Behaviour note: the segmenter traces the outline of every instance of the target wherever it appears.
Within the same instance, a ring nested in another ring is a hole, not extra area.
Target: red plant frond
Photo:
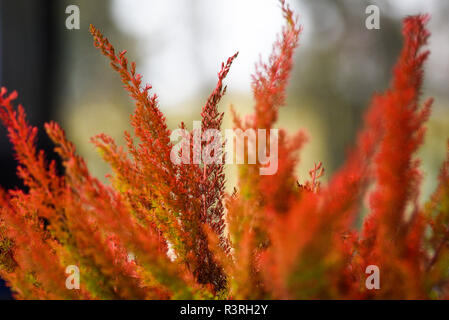
[[[136,63],[132,63],[129,71],[125,51],[116,56],[115,50],[109,42],[98,30],[91,26],[91,32],[94,37],[95,44],[111,61],[113,68],[119,72],[126,89],[136,102],[136,109],[130,120],[141,143],[136,147],[130,135],[126,134],[128,149],[133,158],[132,163],[122,151],[118,150],[113,140],[102,134],[93,140],[101,151],[106,161],[110,162],[115,172],[119,190],[123,192],[138,216],[147,217],[165,239],[171,243],[177,256],[193,273],[201,284],[210,284],[218,291],[224,287],[225,278],[222,274],[221,267],[216,264],[208,247],[206,234],[203,229],[204,222],[210,224],[218,235],[222,235],[224,227],[222,201],[224,189],[223,165],[204,165],[201,171],[195,167],[177,166],[171,161],[170,154],[171,150],[170,133],[165,124],[165,119],[158,108],[156,95],[148,97],[149,84],[141,90],[141,76],[135,73]],[[203,129],[220,129],[223,115],[218,112],[217,106],[225,91],[222,82],[228,73],[236,54],[222,65],[217,86],[209,98],[202,112],[202,121]],[[142,202],[147,204],[142,209]],[[223,246],[227,244],[223,239]]]
[[[268,63],[259,62],[256,66],[256,71],[253,77],[252,87],[253,91],[253,95],[256,101],[254,118],[252,120],[252,127],[270,129],[277,119],[279,107],[284,104],[286,88],[291,70],[293,66],[293,55],[298,43],[299,35],[302,28],[298,23],[298,19],[285,1],[281,0],[280,2],[283,15],[286,22],[281,34],[273,46],[273,50],[269,58]]]
[[[449,298],[449,155],[441,170],[438,187],[426,205],[421,207],[418,201],[421,176],[415,152],[422,143],[432,101],[420,103],[424,64],[429,52],[423,50],[429,34],[426,28],[427,16],[414,16],[404,19],[404,45],[393,73],[391,85],[384,93],[374,95],[354,144],[342,166],[325,185],[319,180],[325,173],[321,161],[309,171],[310,178],[300,185],[295,174],[299,151],[308,139],[302,131],[290,137],[284,130],[274,130],[279,109],[285,102],[286,90],[301,29],[297,18],[284,0],[279,0],[286,23],[266,63],[260,62],[253,77],[252,87],[255,101],[254,114],[241,121],[232,108],[235,127],[243,131],[265,129],[265,135],[246,141],[246,147],[253,143],[258,151],[257,163],[239,166],[238,186],[230,196],[224,192],[224,143],[215,136],[203,136],[211,130],[221,131],[223,115],[217,107],[227,88],[223,84],[237,53],[222,64],[217,84],[201,111],[201,128],[186,134],[189,150],[178,149],[180,155],[188,151],[190,161],[204,155],[192,142],[199,137],[201,148],[220,161],[214,163],[198,162],[177,164],[170,158],[174,146],[163,114],[159,109],[156,95],[149,95],[150,85],[142,86],[142,76],[136,73],[136,64],[127,62],[125,51],[118,53],[96,27],[90,26],[95,45],[110,61],[136,105],[131,121],[134,135],[125,132],[126,147],[120,147],[108,135],[100,134],[91,139],[112,169],[111,186],[103,184],[92,175],[61,127],[53,122],[45,125],[46,132],[55,144],[65,170],[61,175],[57,173],[55,162],[47,162],[44,152],[36,149],[37,129],[27,123],[24,108],[12,105],[17,95],[2,88],[0,94],[0,119],[7,129],[18,161],[18,174],[24,181],[27,190],[0,190],[0,275],[19,299],[171,299],[214,298],[237,299],[288,299]],[[365,284],[367,265],[379,266],[382,280],[380,290],[368,290]],[[66,268],[72,265],[78,266],[82,278],[79,290],[68,290]],[[273,152],[277,155],[267,163],[259,160]],[[272,165],[276,169],[268,175],[260,173]],[[369,199],[369,208],[364,208],[364,199]]]
[[[202,150],[209,144],[216,144],[218,148],[222,150],[221,159],[220,163],[214,164],[203,164],[203,168],[199,172],[202,176],[198,195],[202,200],[203,216],[207,224],[209,224],[214,232],[221,238],[220,244],[226,251],[230,250],[229,244],[224,232],[225,225],[224,216],[224,200],[225,178],[224,169],[225,155],[223,150],[225,141],[214,141],[216,137],[207,137],[207,139],[202,141]],[[223,87],[223,80],[227,75],[234,60],[239,53],[236,53],[227,60],[226,64],[223,63],[220,71],[218,74],[218,81],[216,87],[208,99],[201,113],[202,119],[201,123],[202,135],[206,134],[207,130],[220,130],[224,114],[218,111],[218,104],[226,91],[226,87]],[[212,152],[216,152],[215,148]]]
[[[382,262],[386,260],[390,264],[405,262],[389,274],[406,273],[402,279],[416,279],[420,261],[416,260],[419,256],[420,218],[415,212],[410,221],[405,221],[404,212],[407,202],[417,195],[418,166],[412,159],[413,153],[422,142],[423,130],[422,125],[429,115],[430,101],[421,109],[417,106],[422,78],[422,65],[429,52],[420,52],[421,47],[425,45],[428,34],[424,26],[427,18],[423,16],[409,17],[404,22],[404,48],[394,71],[394,80],[391,88],[384,95],[375,97],[365,120],[365,128],[359,133],[357,146],[350,154],[346,163],[325,188],[317,194],[305,193],[285,218],[276,219],[271,234],[273,244],[265,255],[267,266],[267,279],[280,296],[300,298],[327,298],[358,295],[360,285],[354,282],[354,278],[361,282],[360,271],[369,264],[376,264],[388,269]],[[374,181],[378,184],[372,202],[373,212],[365,224],[365,232],[383,233],[377,237],[379,242],[365,237],[360,252],[357,248],[357,234],[352,230],[354,222],[369,183]],[[412,285],[408,288],[410,296],[420,293],[420,289]],[[407,250],[408,256],[396,256],[395,250]],[[397,288],[396,294],[405,294],[404,288]],[[402,240],[396,240],[400,231],[404,233]],[[395,251],[390,248],[393,239]],[[310,282],[310,278],[323,280]],[[387,232],[384,228],[395,228]],[[335,291],[329,291],[329,286],[333,287]],[[397,278],[390,283],[398,283]],[[358,258],[359,251],[363,259]],[[380,249],[382,258],[378,254]]]
[[[235,262],[234,277],[242,277],[238,283],[247,283],[244,288],[240,285],[232,289],[239,298],[265,298],[270,296],[264,288],[264,281],[262,273],[261,256],[271,241],[268,235],[272,225],[273,214],[284,214],[299,195],[295,182],[294,168],[298,161],[298,152],[307,139],[302,130],[292,137],[288,137],[285,131],[280,130],[277,136],[278,150],[278,156],[275,160],[276,172],[271,175],[260,175],[261,164],[247,165],[239,167],[239,194],[229,200],[227,217],[232,243],[235,250]],[[275,150],[270,144],[271,136],[275,133],[270,131],[277,119],[278,110],[284,103],[286,87],[293,64],[293,53],[298,44],[299,35],[301,31],[298,21],[290,7],[284,1],[280,1],[282,11],[286,24],[274,45],[267,63],[259,62],[253,77],[252,88],[255,101],[254,114],[242,122],[238,117],[234,109],[231,110],[234,117],[234,124],[237,129],[263,129],[267,130],[265,144],[257,138],[255,142],[257,150],[262,149],[266,156]],[[260,160],[258,155],[256,161]]]
[[[11,96],[4,98],[4,89],[1,101],[2,111],[2,120],[7,127],[19,160],[23,165],[24,179],[28,179],[29,192],[10,191],[10,197],[2,191],[1,226],[1,254],[2,276],[16,291],[16,298],[38,298],[42,299],[71,298],[147,298],[190,297],[196,286],[186,271],[179,273],[182,269],[168,259],[164,251],[159,250],[160,242],[156,233],[150,229],[141,227],[133,218],[129,208],[114,191],[90,176],[83,159],[76,155],[74,145],[67,141],[63,130],[55,123],[46,124],[47,133],[57,146],[56,150],[62,158],[66,173],[63,177],[56,176],[53,164],[47,167],[43,153],[35,151],[34,140],[36,129],[28,125],[22,107],[17,113],[11,103]],[[66,275],[65,268],[72,264],[79,266],[84,281],[79,291],[68,290],[65,285]],[[131,250],[137,256],[137,265],[131,265],[122,259],[124,250]],[[112,238],[121,251],[108,250]],[[41,177],[46,184],[35,182],[36,177]],[[157,272],[148,272],[150,268]],[[22,137],[32,137],[29,140]]]
[[[414,279],[406,281],[411,285],[401,289],[412,297],[420,297],[419,293],[421,284],[419,274],[423,262],[419,260],[421,243],[413,240],[409,237],[421,239],[421,236],[414,234],[417,227],[422,232],[421,224],[422,218],[417,207],[417,198],[419,191],[420,174],[418,166],[420,162],[413,158],[415,152],[422,143],[425,130],[423,126],[430,114],[431,98],[420,108],[419,99],[423,74],[423,64],[430,52],[421,50],[426,43],[429,33],[425,27],[428,17],[423,15],[405,18],[403,28],[404,46],[394,70],[394,77],[390,88],[384,95],[377,97],[379,106],[382,111],[382,125],[383,135],[375,161],[374,177],[376,181],[376,187],[370,198],[371,211],[364,233],[364,240],[367,247],[364,252],[367,265],[375,262],[385,270],[396,270],[392,274],[391,283],[403,282],[399,279]],[[390,294],[386,288],[384,292],[387,298]],[[395,293],[402,291],[398,288]]]

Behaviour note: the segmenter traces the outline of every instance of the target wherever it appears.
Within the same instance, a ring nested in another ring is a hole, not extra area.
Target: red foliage
[[[302,131],[291,137],[282,129],[278,135],[278,171],[272,175],[260,175],[261,163],[240,166],[238,187],[231,196],[225,194],[224,164],[174,164],[169,157],[173,146],[164,116],[159,109],[156,95],[149,95],[151,85],[142,86],[141,75],[137,74],[135,63],[129,63],[124,52],[118,53],[104,36],[92,26],[91,30],[95,44],[110,61],[137,106],[130,120],[135,132],[125,134],[126,148],[118,147],[111,137],[101,134],[91,139],[112,168],[112,186],[104,185],[90,175],[83,159],[77,155],[73,144],[67,141],[64,131],[55,123],[46,124],[45,128],[63,162],[65,174],[57,175],[55,162],[47,163],[43,152],[35,149],[37,129],[27,124],[22,106],[12,107],[17,95],[3,88],[0,94],[0,119],[6,127],[19,164],[18,173],[28,190],[0,191],[0,275],[14,291],[18,299],[75,299],[274,298],[278,299],[391,298],[449,298],[449,183],[449,156],[441,171],[438,188],[426,206],[420,207],[417,200],[420,182],[419,163],[414,154],[424,137],[424,123],[429,116],[431,100],[421,105],[419,100],[427,51],[421,51],[429,35],[425,27],[427,16],[415,16],[404,19],[404,46],[395,68],[391,86],[386,92],[374,96],[355,144],[342,167],[325,186],[318,179],[325,173],[321,162],[310,171],[310,180],[299,185],[295,172],[299,150],[307,139]],[[259,62],[252,84],[255,103],[255,113],[242,121],[233,110],[235,127],[241,129],[272,129],[277,119],[279,109],[284,103],[286,89],[301,29],[291,9],[280,0],[286,24],[274,46],[267,63]],[[192,140],[210,129],[221,130],[223,115],[217,108],[226,88],[223,83],[237,54],[222,64],[217,84],[202,110],[201,131],[194,130],[188,138]],[[366,268],[370,265],[378,265],[381,275],[381,289],[371,290],[365,286]],[[68,265],[78,265],[81,275],[80,290],[70,290],[65,286]],[[270,142],[255,141],[266,152],[273,147]],[[214,142],[225,143],[209,136],[202,147]],[[369,198],[368,213],[363,216],[363,202]],[[199,156],[198,150],[190,150],[189,161]],[[356,221],[363,218],[362,229],[357,228]],[[168,248],[175,253],[169,257]]]

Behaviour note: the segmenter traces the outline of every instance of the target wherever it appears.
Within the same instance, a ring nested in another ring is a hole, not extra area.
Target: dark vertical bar
[[[38,147],[44,150],[54,158],[50,141],[43,132],[42,127],[43,123],[50,120],[56,96],[55,87],[55,71],[57,67],[58,50],[59,46],[57,42],[53,16],[56,1],[52,0],[39,1],[19,0],[0,0],[0,85],[5,87],[10,91],[16,90],[19,94],[18,102],[22,104],[26,110],[29,122],[40,129]],[[16,168],[17,164],[14,158],[11,146],[7,138],[5,129],[1,125],[0,132],[0,184],[2,188],[9,189],[23,186],[16,175]],[[9,290],[8,291],[0,281],[0,299],[11,297]]]

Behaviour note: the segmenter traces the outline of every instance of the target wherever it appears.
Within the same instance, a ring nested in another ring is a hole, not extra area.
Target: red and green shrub
[[[75,147],[56,123],[48,123],[45,128],[63,162],[65,173],[59,176],[54,162],[47,163],[44,152],[35,149],[37,129],[28,124],[22,106],[13,107],[17,94],[2,88],[0,96],[0,118],[7,129],[19,164],[17,171],[27,190],[0,190],[0,274],[19,299],[244,299],[449,298],[449,160],[442,166],[438,188],[426,205],[421,207],[417,200],[420,183],[419,160],[413,155],[422,143],[425,131],[424,124],[430,113],[431,100],[420,103],[423,67],[429,51],[423,51],[429,34],[425,27],[427,16],[415,16],[404,19],[404,46],[394,70],[392,83],[384,93],[374,95],[355,144],[342,167],[325,186],[317,180],[323,174],[321,164],[311,170],[311,179],[302,186],[294,174],[299,151],[307,139],[302,131],[292,136],[280,130],[278,171],[272,176],[259,175],[259,164],[240,166],[238,187],[233,194],[225,193],[224,165],[174,164],[169,157],[172,145],[164,116],[159,109],[156,95],[150,95],[150,86],[143,86],[135,64],[127,61],[124,52],[117,53],[101,32],[91,26],[95,44],[110,61],[137,106],[131,120],[134,132],[125,134],[126,148],[119,147],[109,136],[101,134],[91,139],[112,168],[111,185],[104,185],[90,175],[83,159],[76,154]],[[278,110],[284,103],[285,93],[301,29],[292,11],[281,1],[286,23],[267,63],[259,63],[252,82],[255,104],[253,115],[242,121],[233,110],[235,128],[272,129],[277,119]],[[218,105],[226,89],[222,84],[236,55],[222,65],[217,85],[202,110],[202,130],[221,128],[223,114],[218,111]],[[365,289],[367,265],[377,265],[381,273],[381,287],[378,291]],[[79,266],[81,276],[80,290],[67,290],[65,268],[70,265]],[[364,217],[360,230],[355,227],[365,199],[369,199],[369,212]],[[169,247],[173,250],[175,257],[166,255]]]

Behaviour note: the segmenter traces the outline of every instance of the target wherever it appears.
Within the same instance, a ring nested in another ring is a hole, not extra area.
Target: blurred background
[[[19,100],[25,107],[30,122],[41,129],[44,122],[55,119],[65,128],[69,137],[77,146],[79,153],[85,157],[93,174],[103,180],[108,170],[88,140],[92,136],[103,131],[123,144],[123,130],[129,130],[129,116],[134,108],[131,100],[122,88],[119,77],[109,66],[106,60],[93,46],[88,27],[91,22],[106,35],[118,50],[126,49],[131,60],[138,61],[138,70],[159,96],[160,107],[167,116],[169,127],[174,130],[182,120],[191,128],[193,120],[200,120],[200,111],[216,82],[216,76],[222,62],[237,51],[241,52],[226,81],[228,91],[219,108],[227,114],[223,129],[232,128],[228,110],[231,103],[242,116],[251,112],[252,104],[250,83],[255,61],[268,56],[273,42],[283,23],[277,0],[64,0],[0,0],[0,85],[19,92]],[[402,45],[401,19],[410,14],[430,13],[432,18],[429,24],[431,57],[427,63],[423,97],[434,97],[435,101],[425,143],[420,152],[425,177],[421,198],[426,199],[435,186],[439,168],[445,156],[449,127],[449,1],[441,0],[354,1],[349,0],[290,0],[304,28],[295,59],[295,65],[288,91],[287,106],[281,110],[279,125],[293,131],[303,128],[309,133],[310,141],[302,151],[298,172],[299,180],[303,182],[314,162],[322,161],[326,169],[325,181],[341,165],[361,123],[361,117],[374,92],[384,90],[388,85],[392,69]],[[4,128],[0,128],[0,185],[4,188],[23,187],[14,174],[16,165]],[[370,3],[380,7],[380,30],[365,29],[365,9]],[[79,6],[81,22],[79,31],[65,28],[66,7],[72,4]],[[39,147],[47,150],[50,158],[55,158],[48,138],[40,132]],[[227,187],[231,188],[236,184],[234,170],[230,165]],[[0,299],[10,298],[10,294],[0,281]]]

